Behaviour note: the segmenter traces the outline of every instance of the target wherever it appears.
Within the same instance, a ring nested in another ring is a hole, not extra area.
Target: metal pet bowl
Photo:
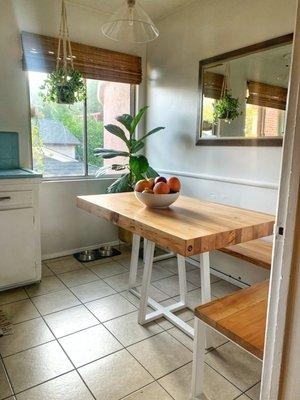
[[[81,252],[76,255],[76,258],[80,261],[85,262],[97,260],[99,257],[99,250],[97,249],[93,249],[95,250],[86,250]]]
[[[101,257],[110,257],[114,255],[114,249],[110,246],[102,246],[104,247],[100,247],[98,251]]]

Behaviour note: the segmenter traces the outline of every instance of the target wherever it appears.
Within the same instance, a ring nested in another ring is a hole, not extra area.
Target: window
[[[98,168],[103,165],[103,160],[94,156],[93,152],[96,147],[106,147],[124,151],[123,142],[104,130],[104,125],[111,123],[116,123],[115,116],[125,113],[130,113],[132,104],[131,97],[131,84],[96,80],[92,79],[86,79],[87,91],[87,102],[69,105],[50,103],[44,103],[39,94],[41,85],[46,77],[46,73],[29,71],[29,80],[31,111],[32,141],[33,167],[45,177],[94,176]],[[104,160],[105,166],[121,160]]]
[[[265,107],[257,105],[251,104],[246,104],[245,132],[245,136],[249,138],[254,137],[274,137],[283,136],[284,132],[284,128],[286,112],[283,110],[269,107]]]

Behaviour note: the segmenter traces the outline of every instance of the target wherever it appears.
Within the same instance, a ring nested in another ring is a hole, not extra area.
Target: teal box
[[[17,132],[6,132],[0,131],[0,170],[9,169],[14,169],[19,168],[19,136]]]

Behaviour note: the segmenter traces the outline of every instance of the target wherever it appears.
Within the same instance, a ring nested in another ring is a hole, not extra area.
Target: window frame
[[[89,175],[88,170],[88,149],[87,145],[88,141],[87,113],[87,99],[85,99],[83,103],[83,152],[84,156],[83,160],[84,166],[84,175],[58,175],[54,177],[42,177],[42,181],[48,181],[52,182],[59,181],[69,181],[92,180],[96,180],[115,179],[122,175],[122,173],[110,174],[106,174],[100,177],[97,177],[93,175]],[[137,95],[138,85],[134,84],[130,84],[130,114],[134,116],[136,115],[136,101]],[[31,165],[31,169],[33,169],[33,159],[32,136],[32,123],[31,118],[29,118],[30,130],[30,149]],[[29,74],[30,70],[26,73],[27,79],[27,89],[29,101],[29,111],[31,108],[31,98],[30,93]]]

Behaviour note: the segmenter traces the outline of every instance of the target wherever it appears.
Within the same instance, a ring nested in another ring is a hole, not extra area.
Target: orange
[[[147,179],[150,185],[151,189],[154,187],[155,181],[154,183],[154,178],[151,178]]]
[[[179,192],[181,188],[181,184],[180,180],[176,177],[171,177],[167,179],[167,182],[170,188],[170,191],[173,192]]]
[[[164,182],[158,182],[160,183],[156,183],[153,189],[154,194],[169,194],[170,192],[170,188],[168,184]]]
[[[141,193],[145,193],[152,194],[154,193],[152,189],[147,188]]]
[[[139,192],[143,192],[146,189],[152,189],[151,184],[148,180],[144,179],[145,180],[141,180],[136,183],[135,187],[135,191]]]

